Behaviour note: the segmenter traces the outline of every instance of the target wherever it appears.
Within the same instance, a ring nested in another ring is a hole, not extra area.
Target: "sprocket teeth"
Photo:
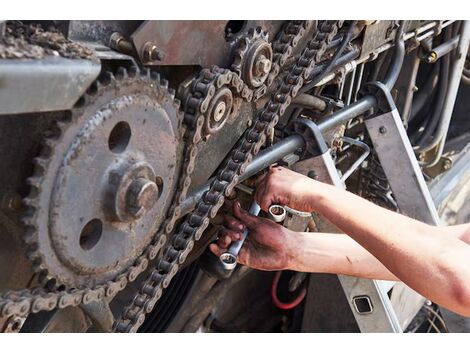
[[[151,79],[158,82],[160,81],[160,75],[159,73],[155,71],[151,71]]]
[[[128,77],[128,73],[125,67],[120,66],[117,70],[116,73],[116,78],[120,80],[126,79]]]
[[[128,76],[132,78],[136,77],[138,73],[138,69],[139,70],[137,66],[131,66],[128,71]]]
[[[166,79],[162,79],[160,80],[160,84],[164,89],[168,89],[169,83]]]
[[[150,78],[150,69],[145,67],[141,69],[140,74],[143,78],[144,77]]]
[[[108,86],[112,83],[111,82],[115,80],[115,78],[113,74],[111,72],[107,71],[100,75],[99,80],[103,87],[104,86]]]

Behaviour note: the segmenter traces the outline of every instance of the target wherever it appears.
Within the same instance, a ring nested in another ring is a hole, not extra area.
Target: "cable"
[[[344,35],[340,46],[323,72],[316,76],[312,78],[310,82],[306,84],[300,89],[299,94],[304,93],[312,88],[325,77],[327,76],[336,65],[339,59],[346,47],[349,43],[352,37],[355,28],[357,24],[357,21],[352,21],[351,25],[350,25],[346,34]]]
[[[427,320],[430,325],[430,326],[427,331],[427,333],[429,333],[431,328],[432,327],[437,333],[441,333],[441,332],[436,325],[433,320],[432,320],[428,318],[427,319]]]
[[[417,153],[428,150],[429,146],[428,140],[434,133],[441,117],[445,99],[447,94],[450,63],[450,58],[448,54],[442,58],[442,63],[440,72],[439,77],[439,85],[435,100],[434,98],[435,104],[431,116],[427,120],[425,125],[425,129],[421,135],[418,139],[414,148]],[[451,34],[450,30],[446,30],[444,37],[445,42]]]
[[[295,299],[290,302],[286,303],[280,301],[277,295],[277,289],[282,273],[282,271],[277,271],[279,272],[276,272],[272,283],[271,290],[271,297],[274,305],[278,308],[284,310],[289,310],[294,308],[298,306],[304,299],[306,295],[307,291],[305,287],[303,287],[299,294]]]
[[[441,316],[430,306],[424,305],[425,310],[426,309],[436,317],[439,321],[441,325],[445,330],[445,332],[448,332],[448,329],[445,322]]]
[[[398,29],[396,33],[395,42],[395,50],[394,55],[392,59],[392,63],[388,71],[383,83],[391,90],[395,84],[401,70],[402,65],[404,60],[405,52],[405,47],[403,35],[404,27],[404,21],[400,21]]]

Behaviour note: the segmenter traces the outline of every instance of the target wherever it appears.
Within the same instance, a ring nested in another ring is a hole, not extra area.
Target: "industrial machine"
[[[261,272],[238,265],[227,274],[207,247],[215,239],[222,219],[236,198],[248,209],[253,200],[254,179],[270,165],[280,165],[346,189],[380,205],[433,224],[470,222],[470,67],[469,60],[470,22],[446,20],[422,21],[307,20],[303,21],[71,21],[0,21],[0,294],[0,332],[419,332],[446,331],[446,324],[439,307],[400,283],[366,280],[343,276],[289,272]],[[280,220],[284,226],[300,231],[335,231],[321,216],[288,210]]]

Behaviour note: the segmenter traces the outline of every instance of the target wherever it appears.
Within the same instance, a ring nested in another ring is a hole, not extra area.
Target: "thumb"
[[[240,204],[238,201],[234,203],[233,208],[233,213],[237,219],[238,219],[243,222],[246,226],[246,227],[250,229],[254,229],[259,223],[259,219],[257,217],[250,214],[246,211],[242,209]]]

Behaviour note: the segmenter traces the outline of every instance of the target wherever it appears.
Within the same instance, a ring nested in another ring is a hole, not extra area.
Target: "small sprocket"
[[[49,132],[39,156],[35,160],[35,173],[27,180],[32,190],[24,201],[28,209],[23,219],[25,230],[24,239],[29,249],[28,256],[41,282],[60,284],[69,287],[93,286],[105,283],[126,271],[142,253],[152,240],[165,218],[177,186],[182,158],[182,119],[178,111],[178,104],[166,81],[160,79],[158,74],[147,71],[128,70],[120,68],[115,75],[108,72],[95,82],[63,121],[57,122]]]
[[[273,62],[273,50],[266,31],[263,31],[261,27],[257,27],[249,30],[246,36],[239,38],[235,45],[234,55],[231,69],[236,72],[251,89],[255,89],[259,88],[265,84],[272,68]]]

